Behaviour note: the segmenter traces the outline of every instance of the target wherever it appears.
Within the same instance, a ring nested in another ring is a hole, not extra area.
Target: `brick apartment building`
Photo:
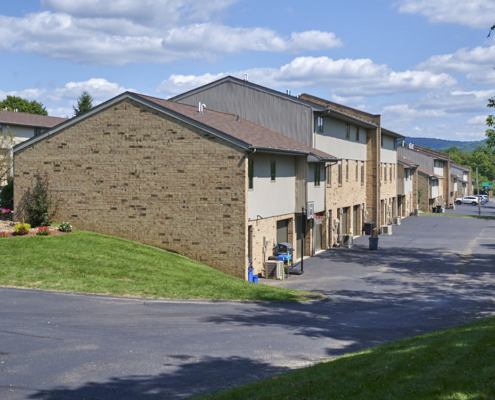
[[[37,172],[48,174],[51,189],[59,204],[57,219],[67,221],[82,229],[125,238],[174,251],[234,276],[246,279],[249,255],[253,260],[256,272],[260,272],[266,255],[263,249],[280,240],[298,243],[296,252],[301,252],[297,225],[301,223],[300,208],[312,201],[316,211],[325,212],[325,164],[338,162],[335,157],[237,116],[127,92],[14,147],[15,209]],[[315,246],[315,227],[308,226],[306,254]]]

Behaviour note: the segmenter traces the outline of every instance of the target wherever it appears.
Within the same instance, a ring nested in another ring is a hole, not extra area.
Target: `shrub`
[[[59,227],[59,231],[64,232],[71,232],[73,228],[72,227],[68,222],[63,222]]]
[[[47,236],[51,234],[50,230],[48,226],[43,226],[38,228],[37,233],[38,236]]]
[[[24,234],[26,234],[30,231],[31,227],[31,225],[27,223],[22,223],[20,224],[16,224],[14,227],[16,234],[21,234],[18,232],[22,229],[23,229],[27,232]]]
[[[0,238],[2,238],[7,237],[7,233],[2,231],[0,231]]]
[[[4,209],[5,208],[12,209],[13,207],[13,179],[9,179],[7,185],[2,188],[0,192],[0,203]]]
[[[23,196],[19,205],[19,216],[23,217],[34,227],[49,225],[51,218],[56,214],[57,208],[57,203],[54,201],[49,192],[49,184],[47,174],[43,176],[36,172],[34,186],[28,189]]]
[[[20,236],[27,235],[29,231],[30,230],[27,230],[23,223],[22,226],[20,226],[18,230],[17,228],[15,234]]]

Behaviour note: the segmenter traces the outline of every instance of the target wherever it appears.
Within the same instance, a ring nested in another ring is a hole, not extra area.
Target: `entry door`
[[[302,216],[296,216],[296,250],[297,254],[296,255],[298,259],[302,257]]]
[[[277,243],[287,243],[288,241],[288,230],[289,220],[287,219],[288,220],[283,220],[277,221]]]
[[[345,207],[347,208],[343,208],[343,214],[341,215],[342,219],[342,235],[347,235],[348,233],[348,213],[349,207]]]
[[[353,235],[357,235],[359,234],[358,227],[358,214],[360,210],[360,206],[357,205],[353,207]]]
[[[315,252],[322,250],[322,223],[315,223],[314,227],[315,237]]]

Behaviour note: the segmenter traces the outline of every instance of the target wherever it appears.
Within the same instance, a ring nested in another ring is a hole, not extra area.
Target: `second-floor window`
[[[275,160],[271,160],[270,163],[270,178],[272,182],[275,182],[276,178],[276,162]]]
[[[365,162],[361,161],[361,184],[364,184],[364,163]]]
[[[359,142],[360,138],[360,129],[361,128],[357,127],[356,132],[355,141],[358,142]]]
[[[350,124],[346,124],[345,133],[345,139],[350,139]]]
[[[41,128],[34,128],[34,135],[35,137],[41,134],[42,131]]]
[[[341,185],[342,185],[342,161],[338,161],[338,184]]]
[[[439,160],[435,160],[434,163],[434,167],[439,168],[443,168],[443,162]]]
[[[248,167],[248,173],[249,189],[253,189],[254,185],[253,179],[254,175],[254,160],[249,160]]]
[[[316,163],[315,165],[314,163],[314,182],[316,187],[319,187],[320,185],[321,169],[321,165],[320,163]]]
[[[357,183],[358,180],[359,170],[358,165],[358,161],[356,161],[355,164],[355,179]]]
[[[318,118],[317,116],[317,127],[316,132],[321,133],[324,131],[324,121],[323,117],[319,116]]]
[[[332,165],[329,165],[327,169],[327,173],[326,180],[328,186],[331,186],[332,182]]]
[[[391,164],[390,167],[390,181],[392,181],[393,169],[393,164]]]
[[[349,160],[346,160],[346,182],[350,181],[349,180]]]

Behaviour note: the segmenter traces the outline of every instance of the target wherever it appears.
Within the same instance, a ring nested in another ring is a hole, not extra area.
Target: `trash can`
[[[437,206],[436,209],[437,214],[438,213],[442,213],[442,206]]]
[[[258,283],[259,281],[259,279],[257,275],[254,275],[253,278],[253,283]]]
[[[253,282],[253,270],[254,272],[253,268],[249,268],[248,271],[248,282]]]
[[[369,249],[372,250],[378,250],[378,242],[379,238],[374,238],[370,237],[369,240]]]
[[[434,206],[433,205],[432,211],[433,213],[437,213],[437,208]]]
[[[374,222],[366,222],[365,221],[364,226],[365,235],[371,235],[374,228],[375,224]]]

